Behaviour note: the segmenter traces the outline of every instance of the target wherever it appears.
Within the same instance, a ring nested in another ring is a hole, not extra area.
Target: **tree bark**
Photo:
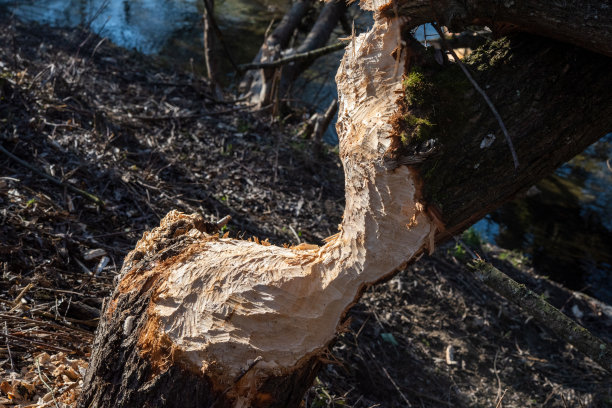
[[[338,131],[345,176],[346,205],[341,229],[322,246],[304,244],[284,249],[258,240],[249,241],[220,237],[199,216],[170,212],[157,229],[145,234],[125,261],[118,285],[104,309],[78,407],[295,407],[317,372],[320,360],[343,325],[346,312],[367,286],[389,277],[427,251],[432,251],[436,243],[461,230],[520,190],[526,188],[611,129],[612,103],[601,91],[610,88],[610,58],[542,38],[522,36],[489,44],[465,61],[500,112],[515,144],[521,166],[515,171],[509,150],[488,108],[454,65],[437,66],[408,35],[416,20],[404,19],[405,4],[400,1],[389,18],[384,4],[365,4],[376,11],[374,28],[350,42],[336,78],[339,90]]]
[[[338,25],[338,23],[346,12],[347,7],[345,0],[333,0],[327,2],[321,11],[314,25],[304,40],[292,53],[296,54],[300,54],[323,47],[328,41],[333,31]],[[304,60],[286,65],[283,69],[280,86],[279,94],[285,96],[291,85],[297,78],[304,71],[312,64],[313,60]]]
[[[476,278],[520,307],[524,311],[551,330],[560,338],[572,345],[612,374],[612,345],[597,337],[546,301],[543,297],[528,289],[524,284],[520,284],[490,264],[482,260],[473,260],[469,267],[473,269]]]
[[[466,25],[486,25],[501,34],[519,31],[540,35],[579,46],[612,57],[612,7],[604,0],[572,1],[524,0],[520,1],[460,0],[398,0],[395,11],[392,3],[385,0],[363,1],[363,7],[371,11],[379,10],[385,16],[390,17],[405,16],[411,18],[409,23],[413,28],[428,22],[436,21],[456,32],[461,32]]]
[[[476,51],[464,61],[472,75],[492,100],[504,121],[514,145],[521,166],[515,171],[512,156],[498,123],[483,99],[473,88],[456,64],[438,65],[430,55],[411,66],[412,75],[405,81],[406,97],[399,100],[399,108],[393,122],[396,149],[385,157],[390,168],[402,163],[410,164],[421,174],[423,199],[431,216],[439,222],[437,240],[454,235],[550,173],[557,167],[609,132],[612,127],[612,105],[603,90],[612,88],[612,78],[608,73],[612,67],[611,59],[577,47],[531,35],[520,34],[498,40]],[[493,144],[486,148],[488,139]]]
[[[346,11],[346,4],[344,0],[334,0],[326,3],[319,14],[314,25],[305,39],[297,48],[288,50],[286,48],[290,37],[295,27],[300,22],[297,18],[305,13],[303,6],[297,7],[301,3],[296,3],[283,19],[276,30],[266,41],[254,63],[263,62],[272,62],[280,59],[283,51],[285,56],[304,53],[321,48],[326,44],[342,16]],[[276,94],[284,97],[293,82],[312,62],[312,60],[300,60],[286,65],[280,68],[263,68],[251,78],[250,95],[251,93],[251,103],[260,108],[271,104]],[[285,37],[287,41],[279,41]]]
[[[215,90],[215,94],[216,98],[222,100],[222,93],[220,87],[220,82],[218,66],[215,49],[216,49],[212,19],[214,18],[214,0],[203,0],[204,4],[203,21],[203,38],[205,63],[207,72],[207,76],[212,85]]]
[[[313,0],[298,0],[283,17],[276,28],[265,40],[262,46],[252,63],[270,62],[279,58],[282,50],[286,48],[296,28],[313,4]],[[248,71],[240,84],[241,92],[252,95],[250,96],[251,103],[261,107],[270,103],[271,88],[275,69],[263,69],[257,72]]]

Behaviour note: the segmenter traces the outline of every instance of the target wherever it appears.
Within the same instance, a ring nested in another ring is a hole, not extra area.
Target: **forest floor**
[[[212,220],[231,214],[231,236],[269,238],[271,243],[317,243],[336,232],[343,208],[343,176],[337,150],[298,138],[301,117],[297,114],[277,120],[256,116],[238,103],[216,101],[205,80],[160,64],[153,59],[117,47],[88,33],[0,20],[0,274],[0,406],[51,407],[71,406],[78,393],[104,297],[110,294],[123,258],[146,229],[152,229],[170,209],[202,213]],[[390,280],[370,288],[350,313],[350,324],[326,356],[327,363],[303,402],[305,407],[612,407],[612,378],[597,365],[469,275],[465,251],[449,243]],[[481,243],[472,236],[469,244],[499,268],[542,295],[598,335],[612,341],[612,307],[537,275],[523,256]]]

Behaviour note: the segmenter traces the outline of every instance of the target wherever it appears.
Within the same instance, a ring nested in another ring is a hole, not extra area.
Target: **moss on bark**
[[[441,221],[443,233],[449,235],[467,227],[491,210],[552,171],[609,131],[612,126],[612,104],[601,90],[612,87],[612,80],[607,73],[612,67],[610,58],[536,36],[522,34],[487,43],[464,61],[474,78],[487,93],[501,115],[513,141],[521,166],[515,171],[511,153],[500,127],[481,95],[477,93],[456,64],[446,63],[440,67],[430,50],[415,58],[404,82],[404,93],[398,104],[398,113],[392,123],[397,140],[388,154],[391,163],[412,165],[419,171],[423,182],[422,197],[427,206]],[[467,208],[479,210],[470,214],[464,213]]]

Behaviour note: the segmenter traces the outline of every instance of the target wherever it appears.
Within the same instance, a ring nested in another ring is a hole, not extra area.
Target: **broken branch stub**
[[[609,61],[603,57],[575,58],[582,51],[554,48],[547,39],[535,45],[551,47],[537,63],[555,70],[559,67],[545,58],[565,55],[570,67],[553,82],[517,84],[522,92],[541,92],[539,97],[522,106],[521,101],[498,106],[510,132],[517,136],[516,147],[523,164],[515,174],[512,160],[498,160],[509,155],[506,145],[494,142],[484,151],[476,147],[497,123],[486,108],[479,109],[483,98],[460,88],[444,88],[455,81],[433,81],[449,72],[436,71],[407,35],[412,27],[404,16],[387,18],[380,10],[382,2],[361,4],[376,12],[373,29],[353,39],[348,45],[336,78],[339,94],[337,127],[345,176],[346,205],[340,232],[320,246],[303,244],[288,248],[224,237],[207,230],[201,216],[170,212],[157,228],[145,234],[125,260],[118,285],[103,311],[79,407],[203,407],[297,407],[320,366],[319,357],[333,341],[346,313],[367,286],[392,275],[450,233],[475,222],[485,210],[500,204],[576,153],[611,126],[612,108],[610,101],[602,97],[572,115],[565,106],[578,99],[610,79],[600,73],[609,71]],[[489,82],[491,99],[509,92],[499,75],[516,72],[500,57],[501,64],[482,64]],[[457,116],[432,116],[432,103],[439,112],[437,95],[457,96],[453,105],[470,108]],[[483,57],[511,54],[523,69],[534,56],[516,51],[510,46],[501,51],[490,44]],[[533,110],[550,126],[544,131],[523,123]],[[419,148],[431,139],[436,140],[433,151],[423,155]],[[575,75],[583,75],[580,87],[568,87]],[[550,115],[554,107],[568,116],[560,119]],[[433,128],[427,138],[417,129]],[[581,132],[563,130],[570,124]],[[549,108],[551,96],[558,96]],[[599,122],[590,121],[597,114]]]

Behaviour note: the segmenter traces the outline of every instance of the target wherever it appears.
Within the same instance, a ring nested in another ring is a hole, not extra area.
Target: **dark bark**
[[[281,50],[285,49],[298,25],[312,6],[313,0],[299,0],[293,4],[291,8],[284,16],[272,33],[265,39],[263,44],[253,61],[253,64],[273,61],[279,58]],[[258,72],[247,72],[240,86],[242,92],[251,94],[251,100],[261,106],[268,104],[271,92],[270,88],[275,69],[263,69]]]
[[[559,1],[537,0],[509,1],[474,0],[408,0],[398,1],[397,14],[410,17],[409,24],[413,27],[429,22],[436,21],[456,32],[461,32],[466,25],[487,25],[500,34],[519,31],[541,35],[579,46],[612,57],[612,7],[605,1]],[[393,5],[390,3],[382,8],[383,14],[390,18],[395,17],[396,13],[393,9]]]
[[[517,305],[525,312],[550,329],[559,337],[575,347],[602,367],[612,373],[612,345],[595,336],[546,301],[542,297],[530,290],[524,285],[517,282],[490,264],[481,260],[476,260],[470,265],[474,271],[476,278],[484,283]]]
[[[287,64],[280,68],[264,68],[244,82],[243,86],[250,82],[251,101],[259,107],[268,106],[276,95],[284,97],[292,84],[299,75],[312,63],[313,59],[304,59]],[[292,34],[297,25],[308,9],[304,8],[311,4],[303,1],[295,4],[285,16],[275,31],[267,38],[258,55],[252,63],[259,63],[272,62],[281,59],[281,51],[285,51]],[[346,4],[344,0],[333,0],[324,5],[314,25],[300,46],[290,52],[293,54],[301,54],[321,48],[326,44],[342,16],[346,11]]]
[[[331,34],[346,11],[346,4],[345,0],[333,0],[326,3],[322,9],[314,25],[305,39],[295,50],[295,54],[300,54],[320,48],[324,46],[330,38]],[[314,61],[311,59],[288,64],[283,69],[280,87],[280,94],[285,96],[291,85],[297,78]]]
[[[422,156],[422,163],[416,165],[423,178],[423,197],[430,210],[441,222],[439,234],[448,237],[467,227],[501,204],[532,185],[612,129],[612,102],[604,90],[612,88],[612,59],[574,46],[530,35],[522,34],[494,42],[477,51],[465,61],[474,78],[487,93],[502,117],[514,143],[520,165],[519,169],[515,170],[511,154],[498,123],[483,100],[454,63],[441,67],[430,56],[412,67],[413,76],[406,81],[411,95],[403,100],[395,125],[397,134],[405,140],[397,140],[400,147],[393,159],[403,163],[413,160],[412,153],[431,149],[424,146],[428,140],[434,143],[433,149]],[[480,147],[487,135],[494,135],[495,140],[489,148]]]
[[[189,223],[182,221],[167,227],[151,252],[147,253],[135,250],[128,254],[121,271],[120,282],[110,299],[105,304],[97,331],[92,354],[77,408],[118,408],[147,407],[190,408],[213,407],[218,408],[233,407],[235,401],[215,385],[213,380],[194,369],[163,335],[158,335],[156,319],[150,314],[149,309],[156,290],[165,279],[164,264],[171,263],[182,256],[195,240],[182,234],[194,228],[207,233],[214,233],[217,226],[199,219]],[[301,365],[301,369],[268,378],[255,390],[257,397],[253,407],[297,407],[315,377],[320,365],[318,356],[307,358]]]

